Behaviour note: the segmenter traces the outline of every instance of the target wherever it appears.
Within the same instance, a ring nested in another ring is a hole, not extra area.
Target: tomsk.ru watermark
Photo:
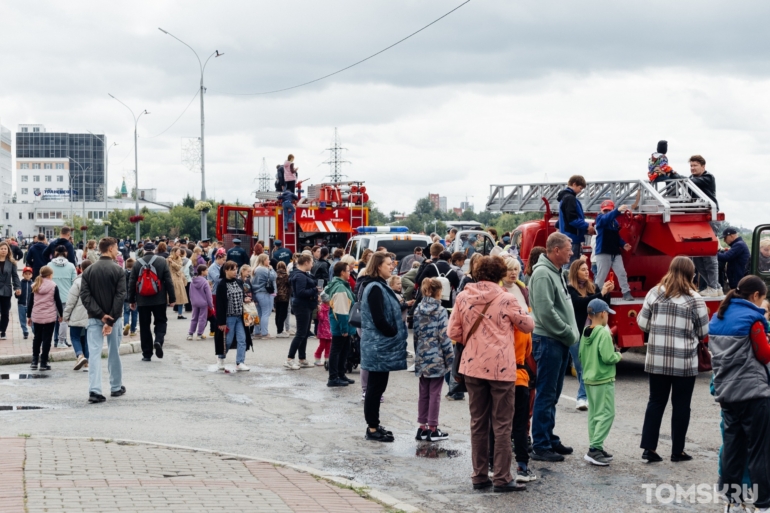
[[[733,497],[733,501],[739,503],[753,503],[757,496],[758,489],[756,483],[749,487],[745,485],[718,485],[706,483],[686,485],[662,483],[661,484],[647,483],[640,486],[646,490],[646,501],[649,505],[653,503],[666,504],[676,503],[705,504],[716,504],[726,501],[728,497]]]

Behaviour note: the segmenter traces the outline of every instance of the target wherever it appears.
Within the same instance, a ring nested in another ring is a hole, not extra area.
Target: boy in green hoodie
[[[603,450],[603,446],[612,425],[615,415],[615,391],[614,384],[616,372],[616,365],[622,358],[621,354],[615,350],[611,334],[607,328],[609,314],[615,314],[603,300],[597,298],[589,302],[587,309],[591,325],[585,328],[580,343],[579,358],[583,368],[583,378],[589,403],[588,420],[589,450],[583,459],[595,465],[606,466],[612,461],[612,455]]]

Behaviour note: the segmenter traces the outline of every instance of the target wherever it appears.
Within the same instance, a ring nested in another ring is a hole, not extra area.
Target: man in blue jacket
[[[560,192],[557,198],[559,201],[559,209],[558,230],[568,236],[572,242],[572,255],[569,262],[563,268],[568,269],[570,264],[581,256],[581,247],[586,235],[594,235],[595,229],[586,222],[582,206],[577,196],[587,185],[585,178],[579,175],[574,175],[569,178],[567,188]]]
[[[56,246],[63,245],[67,251],[67,260],[75,266],[77,267],[76,253],[70,239],[71,228],[64,225],[61,229],[59,238],[52,241],[44,251],[43,254],[43,258],[46,262],[46,264],[54,258]]]
[[[725,251],[720,251],[717,255],[718,260],[727,264],[727,276],[730,289],[736,288],[739,282],[747,274],[747,268],[750,257],[750,252],[748,246],[740,236],[735,228],[729,227],[724,229],[722,236],[724,240],[731,248]]]
[[[47,248],[45,235],[41,233],[37,235],[36,240],[28,249],[25,259],[25,263],[33,269],[32,279],[34,280],[39,274],[41,268],[50,262],[50,256],[47,260],[44,256],[44,252]]]
[[[611,269],[615,272],[622,291],[624,300],[630,301],[634,299],[631,293],[622,257],[622,251],[631,251],[631,245],[625,242],[620,236],[620,227],[616,218],[629,209],[625,204],[616,209],[613,200],[604,200],[600,207],[602,213],[596,217],[595,224],[597,233],[596,238],[595,255],[592,256],[592,260],[597,266],[597,271],[594,278],[598,288],[601,289]]]

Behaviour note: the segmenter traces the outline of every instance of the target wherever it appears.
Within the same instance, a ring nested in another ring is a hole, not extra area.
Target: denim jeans
[[[246,343],[246,335],[241,316],[227,316],[226,323],[228,330],[226,337],[225,350],[225,355],[220,355],[220,358],[224,358],[235,336],[237,343],[236,364],[245,363]]]
[[[87,360],[89,357],[89,350],[87,342],[87,328],[82,327],[69,326],[70,339],[73,347],[73,349],[77,356],[83,355]]]
[[[17,309],[19,320],[23,334],[26,335],[29,333],[27,323],[27,309],[26,305],[17,304]]]
[[[571,247],[573,253],[570,258],[569,262],[562,267],[563,270],[568,271],[570,266],[573,262],[581,257],[582,246],[582,242],[572,242]]]
[[[102,389],[101,384],[101,359],[103,342],[106,338],[108,349],[108,366],[110,385],[110,390],[113,392],[120,390],[122,383],[122,366],[119,353],[120,337],[121,331],[118,326],[113,327],[111,334],[107,336],[102,335],[102,331],[104,324],[100,319],[88,319],[87,340],[89,348],[89,392],[100,394]]]
[[[577,375],[579,386],[577,396],[577,400],[585,400],[587,396],[583,379],[583,375],[582,364],[579,359],[579,343],[570,347],[569,350]]]
[[[124,302],[123,315],[123,324],[124,326],[130,323],[130,332],[134,333],[136,332],[138,317],[138,310],[131,310],[128,302]]]
[[[557,340],[549,337],[533,334],[533,355],[537,363],[536,395],[532,420],[532,428],[533,448],[539,452],[550,450],[552,446],[560,443],[560,438],[554,433],[556,405],[561,394],[568,361],[569,348]]]
[[[259,292],[255,293],[260,321],[259,327],[261,336],[266,337],[269,333],[269,319],[273,308],[274,296],[266,292]]]

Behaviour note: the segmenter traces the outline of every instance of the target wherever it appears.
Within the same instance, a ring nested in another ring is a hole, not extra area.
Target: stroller
[[[359,366],[361,357],[360,344],[360,337],[356,334],[352,336],[351,343],[348,353],[345,366],[348,373],[351,372]],[[325,370],[328,371],[329,369],[328,358],[324,363]]]

